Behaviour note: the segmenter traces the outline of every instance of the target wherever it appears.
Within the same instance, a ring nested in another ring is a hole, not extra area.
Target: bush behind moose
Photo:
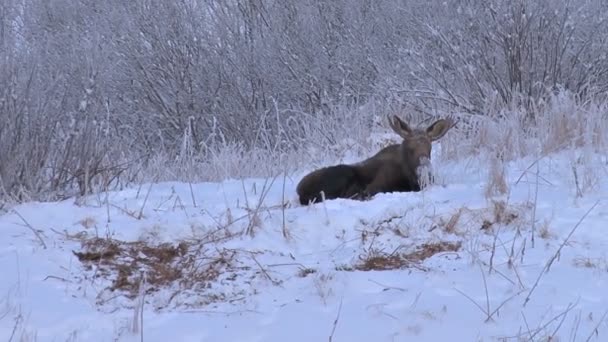
[[[346,138],[364,142],[375,114],[412,108],[424,114],[452,113],[477,119],[503,112],[511,119],[524,111],[533,130],[552,96],[572,97],[582,104],[604,100],[608,84],[608,25],[606,1],[530,0],[446,1],[403,2],[356,0],[280,1],[127,1],[57,0],[52,3],[36,1],[0,1],[0,208],[5,201],[46,200],[160,180],[219,181],[228,178],[267,177],[279,170],[290,173],[317,160],[302,154],[303,149],[339,144]]]

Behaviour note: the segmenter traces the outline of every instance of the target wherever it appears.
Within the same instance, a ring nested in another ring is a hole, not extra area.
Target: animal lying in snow
[[[430,165],[432,143],[443,137],[454,125],[454,121],[450,119],[439,119],[425,129],[413,129],[396,115],[388,118],[389,124],[393,131],[404,139],[401,143],[387,146],[371,157],[356,164],[341,164],[322,168],[314,171],[305,176],[298,184],[296,189],[301,205],[320,202],[324,199],[349,198],[361,200],[367,199],[378,193],[387,192],[396,192],[421,191],[419,170]]]

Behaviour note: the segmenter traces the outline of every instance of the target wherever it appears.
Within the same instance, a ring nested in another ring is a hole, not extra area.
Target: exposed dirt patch
[[[412,267],[416,268],[420,268],[420,264],[425,260],[439,253],[446,252],[457,252],[461,247],[461,242],[440,242],[438,243],[426,243],[419,246],[415,251],[407,253],[395,253],[387,254],[374,252],[361,258],[361,262],[355,265],[353,269],[362,271],[381,270],[392,270]]]

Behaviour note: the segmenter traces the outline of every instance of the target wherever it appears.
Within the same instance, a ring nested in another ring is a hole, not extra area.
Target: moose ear
[[[393,131],[404,139],[409,137],[411,135],[412,131],[408,124],[401,120],[397,115],[393,115],[393,117],[388,117],[389,124]]]
[[[443,137],[454,125],[453,120],[447,119],[440,119],[435,122],[429,126],[426,130],[427,134],[432,141],[435,141]]]

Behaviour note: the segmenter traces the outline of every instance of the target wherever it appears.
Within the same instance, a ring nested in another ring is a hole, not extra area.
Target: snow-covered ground
[[[381,194],[369,201],[335,200],[306,207],[298,204],[294,188],[304,172],[287,178],[234,180],[204,184],[170,183],[154,184],[55,203],[30,203],[19,205],[0,216],[0,334],[3,340],[24,341],[136,341],[170,341],[519,341],[604,341],[608,339],[608,230],[608,193],[605,185],[606,161],[598,155],[592,168],[578,167],[567,153],[543,157],[536,165],[532,158],[510,163],[507,168],[508,195],[487,198],[486,162],[474,159],[436,165],[439,183],[419,193]],[[401,269],[368,270],[373,260],[376,267],[402,262]],[[162,242],[170,255],[163,258],[157,248]],[[107,250],[113,251],[100,260],[94,256]],[[171,273],[164,283],[157,278]]]

